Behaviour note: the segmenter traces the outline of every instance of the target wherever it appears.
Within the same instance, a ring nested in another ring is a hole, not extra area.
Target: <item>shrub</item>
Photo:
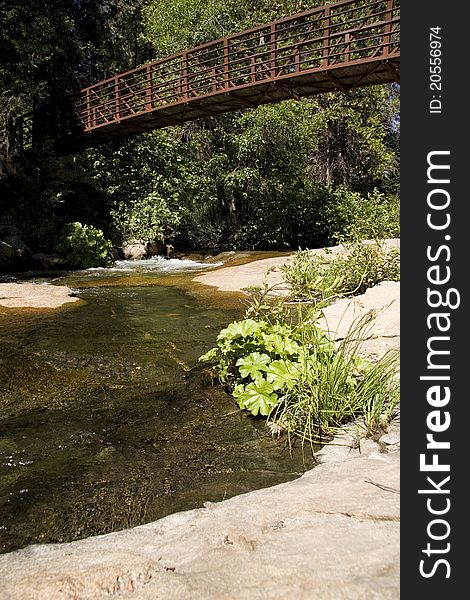
[[[341,186],[332,195],[332,199],[325,213],[325,219],[329,224],[331,239],[334,242],[380,239],[399,237],[400,233],[400,206],[398,196],[386,195],[376,189],[364,196]]]
[[[113,224],[119,232],[124,241],[143,240],[148,241],[173,235],[180,222],[180,217],[177,212],[170,210],[165,199],[159,196],[155,191],[145,197],[136,199],[126,199],[120,202],[111,212]]]
[[[64,261],[71,266],[80,268],[101,267],[107,267],[111,266],[113,262],[111,257],[112,243],[105,238],[102,231],[90,225],[83,225],[77,221],[66,225],[63,231],[63,238],[56,248],[61,255]]]
[[[391,280],[396,281],[400,279],[400,253],[398,248],[385,250],[379,242],[367,243],[356,242],[346,245],[344,254],[331,257],[314,254],[307,250],[301,250],[295,253],[292,262],[286,264],[281,267],[286,282],[290,285],[292,297],[297,300],[317,301],[329,301],[339,296],[362,294],[369,288],[385,280]]]

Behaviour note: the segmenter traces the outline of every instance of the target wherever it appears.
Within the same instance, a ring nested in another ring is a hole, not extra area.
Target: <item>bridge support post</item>
[[[150,64],[146,68],[146,77],[145,100],[145,110],[148,111],[152,110],[153,107],[152,104],[153,89],[152,88],[152,68]]]
[[[86,91],[86,126],[88,130],[91,129],[92,125],[91,110],[91,106],[90,91],[88,88]]]
[[[251,83],[256,83],[256,60],[254,56],[252,56],[250,60],[250,77]]]
[[[299,73],[301,69],[301,56],[300,51],[298,48],[295,52],[294,59],[295,72],[297,72]]]
[[[330,44],[330,35],[331,17],[330,6],[326,5],[324,9],[323,30],[323,42],[322,65],[324,68],[329,66]]]
[[[228,38],[224,38],[224,51],[223,49],[224,55],[224,65],[223,69],[224,77],[224,89],[228,92],[230,85],[230,81],[229,58],[229,42]]]
[[[389,56],[389,50],[391,42],[392,23],[393,15],[394,0],[387,0],[386,9],[386,14],[385,18],[386,24],[384,28],[384,33],[385,33],[384,37],[383,48],[383,56]]]
[[[114,82],[114,86],[115,108],[115,119],[119,120],[120,118],[120,97],[119,80],[117,76],[116,75]]]
[[[344,62],[349,62],[350,58],[350,43],[353,38],[351,34],[346,32],[345,37],[344,60]]]
[[[186,102],[189,98],[189,91],[188,68],[188,54],[184,50],[182,58],[182,88],[183,98]]]
[[[275,78],[277,74],[277,67],[276,63],[277,59],[277,52],[276,31],[276,27],[275,23],[272,23],[271,26],[270,44],[271,66],[271,78]]]

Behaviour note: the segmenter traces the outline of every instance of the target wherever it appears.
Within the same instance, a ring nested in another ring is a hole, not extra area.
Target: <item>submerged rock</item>
[[[111,459],[115,456],[116,450],[113,446],[110,446],[103,448],[100,452],[95,455],[95,460],[100,461],[105,461],[109,459]]]

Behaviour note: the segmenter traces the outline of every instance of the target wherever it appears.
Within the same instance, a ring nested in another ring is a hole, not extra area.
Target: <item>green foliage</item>
[[[265,416],[269,414],[272,408],[278,402],[278,396],[273,393],[274,387],[268,382],[260,377],[246,385],[240,384],[234,388],[233,395],[240,407],[248,410],[255,416],[259,414]]]
[[[344,239],[398,235],[398,86],[369,87],[345,93],[324,94],[299,101],[292,100],[196,121],[89,150],[76,161],[91,178],[96,206],[101,205],[99,220],[73,209],[71,183],[66,184],[51,174],[36,177],[44,191],[29,203],[41,213],[39,229],[29,239],[51,240],[65,222],[82,221],[103,229],[115,242],[163,238],[179,247],[232,249],[320,247]],[[77,1],[27,2],[0,0],[0,22],[3,38],[0,48],[5,57],[0,68],[1,98],[0,121],[6,121],[7,109],[23,112],[109,74],[105,70],[126,70],[150,58],[149,47],[153,46],[153,59],[283,16],[323,4],[322,0],[261,0],[255,3],[244,0],[108,0],[104,4],[98,0]],[[65,199],[70,210],[61,215]]]
[[[243,378],[249,377],[255,381],[262,377],[262,372],[267,372],[267,366],[270,362],[270,356],[266,354],[261,354],[258,352],[253,352],[247,357],[238,359],[236,365],[241,376]]]
[[[107,196],[85,182],[75,163],[65,176],[60,173],[70,158],[54,159],[47,152],[59,131],[64,135],[63,121],[69,109],[64,101],[71,93],[108,75],[110,70],[126,70],[149,58],[148,46],[140,36],[142,25],[140,11],[146,0],[35,0],[0,0],[0,137],[14,117],[38,109],[42,110],[34,125],[35,152],[29,152],[15,163],[18,174],[0,182],[0,219],[10,222],[20,228],[24,240],[33,250],[50,252],[55,241],[65,223],[77,221],[86,222],[104,230],[107,236],[112,234]]]
[[[365,196],[341,186],[334,193],[325,213],[325,219],[329,224],[332,240],[337,242],[392,238],[399,237],[400,231],[400,207],[398,195],[386,195],[375,188]]]
[[[77,164],[71,157],[53,158],[43,155],[40,162],[25,163],[16,175],[12,175],[5,181],[0,183],[0,220],[15,225],[21,232],[22,239],[33,251],[50,253],[55,251],[55,246],[62,233],[63,227],[68,223],[77,221],[90,224],[104,231],[106,237],[114,237],[110,223],[109,208],[106,197],[83,178],[83,174],[76,168]]]
[[[148,48],[141,36],[142,28],[141,9],[146,0],[51,0],[46,2],[42,0],[0,0],[0,29],[2,33],[0,45],[0,125],[5,122],[7,111],[17,115],[28,112],[42,104],[59,101],[82,86],[88,85],[102,79],[107,70],[127,70],[149,57]],[[35,127],[41,127],[42,123],[37,122]]]
[[[385,280],[399,281],[400,277],[400,253],[398,248],[392,248],[386,251],[380,242],[365,243],[356,242],[346,245],[346,252],[338,255],[323,255],[315,254],[308,250],[300,250],[294,254],[292,262],[281,266],[285,281],[289,284],[292,298],[299,300],[316,301],[328,301],[341,296],[362,294],[369,288]]]
[[[354,325],[344,339],[337,345],[315,324],[319,314],[317,308],[301,314],[294,321],[285,308],[272,308],[266,304],[259,304],[251,308],[245,320],[233,322],[217,336],[217,346],[201,357],[199,361],[212,363],[220,380],[230,389],[239,407],[257,415],[265,416],[290,434],[298,436],[305,442],[321,441],[333,433],[335,428],[354,418],[362,417],[368,434],[386,425],[398,403],[398,352],[390,353],[374,364],[362,359],[357,352],[360,341],[365,338],[373,316],[369,315]]]
[[[200,358],[201,362],[218,360],[218,374],[222,381],[232,386],[234,396],[241,408],[246,408],[255,415],[260,414],[266,416],[286,390],[290,389],[299,373],[302,357],[311,351],[301,345],[304,332],[294,325],[277,321],[272,322],[268,320],[247,318],[241,321],[235,321],[221,331],[217,338],[217,346]],[[333,352],[333,345],[319,329],[310,323],[307,328],[314,343],[317,357],[321,360]]]
[[[386,100],[387,93],[378,88],[371,88],[364,92],[349,93],[345,99],[336,94],[330,94],[318,99],[285,102],[193,124],[184,130],[185,150],[193,178],[189,194],[181,193],[183,204],[181,237],[193,247],[249,248],[316,246],[329,244],[352,232],[354,225],[358,234],[367,230],[363,222],[360,232],[358,215],[349,199],[362,200],[363,192],[343,198],[337,189],[351,191],[351,186],[366,191],[375,185],[385,189],[396,179],[396,156],[387,146],[387,128],[392,112]],[[397,219],[392,211],[387,211],[391,203],[382,199],[383,192],[372,193],[368,207],[369,231],[396,231]],[[380,212],[382,227],[374,224],[374,220]],[[350,118],[351,112],[359,115],[356,119]],[[361,204],[369,203],[365,197]]]
[[[255,3],[248,0],[213,0],[209,3],[205,0],[150,0],[144,10],[145,39],[155,47],[159,57],[170,55],[189,47],[195,46],[225,36],[231,33],[252,27],[257,24],[261,24],[277,17],[285,16],[311,8],[322,4],[322,0],[261,0]]]
[[[112,222],[121,241],[142,240],[150,240],[163,237],[174,237],[180,224],[184,201],[191,192],[193,180],[184,152],[184,148],[174,131],[156,131],[143,136],[129,140],[118,146],[104,146],[97,150],[89,150],[81,160],[83,168],[90,170],[95,186],[110,200]]]
[[[122,201],[117,204],[111,211],[111,215],[114,225],[120,234],[121,239],[126,241],[133,240],[153,240],[167,236],[173,232],[180,222],[180,217],[178,213],[171,211],[165,199],[161,197],[155,192],[151,192],[148,196],[141,198],[135,198],[126,202]]]
[[[66,263],[72,266],[81,268],[100,267],[107,267],[111,266],[113,262],[111,257],[112,243],[105,238],[102,231],[90,225],[83,225],[78,222],[67,224],[64,230],[62,241],[58,244],[57,249]]]
[[[387,352],[373,369],[367,369],[359,391],[362,397],[362,414],[364,426],[367,434],[369,435],[381,430],[386,430],[387,424],[394,416],[398,407],[400,398],[400,391],[398,383],[398,373],[400,356],[398,349]]]

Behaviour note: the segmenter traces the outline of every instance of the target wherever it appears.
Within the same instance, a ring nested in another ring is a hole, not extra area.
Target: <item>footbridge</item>
[[[59,124],[58,148],[61,153],[73,152],[120,137],[184,123],[202,117],[220,115],[227,112],[292,98],[296,99],[332,91],[347,91],[358,87],[399,81],[400,57],[400,0],[341,0],[234,34],[147,64],[97,83],[79,91],[70,101],[67,109],[54,121]],[[15,131],[18,144],[24,149],[34,144],[35,120],[40,121],[41,115],[32,113],[16,120]]]

